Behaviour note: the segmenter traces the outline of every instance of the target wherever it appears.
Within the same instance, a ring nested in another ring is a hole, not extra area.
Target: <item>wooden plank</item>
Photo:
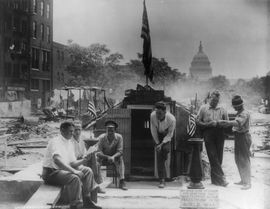
[[[13,142],[8,143],[8,146],[10,146],[22,144],[37,143],[48,143],[48,140],[29,140],[25,141],[21,141]]]
[[[29,147],[29,149],[34,148],[45,148],[48,146],[46,145],[19,145],[15,146],[18,148],[22,148],[26,149],[24,148],[28,149]]]
[[[34,194],[27,202],[24,207],[26,208],[29,207],[33,206],[37,206],[41,208],[45,206],[49,206],[50,205],[54,207],[60,197],[61,192],[61,188],[60,187],[48,185],[42,184],[39,188]]]

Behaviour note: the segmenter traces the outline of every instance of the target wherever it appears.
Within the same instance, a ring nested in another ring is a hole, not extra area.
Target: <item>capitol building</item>
[[[193,57],[193,61],[192,59],[190,70],[189,68],[191,78],[197,79],[200,80],[207,80],[211,78],[212,76],[212,69],[208,57],[203,51],[202,42],[200,42],[199,49],[198,53]]]

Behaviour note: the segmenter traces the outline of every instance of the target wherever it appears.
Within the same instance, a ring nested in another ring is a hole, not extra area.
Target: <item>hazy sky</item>
[[[204,51],[208,56],[210,60],[214,75],[224,74],[229,78],[250,78],[257,75],[261,76],[266,74],[270,69],[267,50],[267,38],[268,30],[267,9],[266,0],[146,0],[152,43],[152,48],[153,56],[160,58],[165,58],[171,66],[178,69],[182,72],[188,72],[193,57],[198,51],[199,41],[202,41]],[[54,0],[54,40],[65,44],[69,38],[85,47],[93,43],[101,43],[105,44],[114,52],[119,52],[124,55],[125,62],[135,58],[137,53],[142,51],[142,40],[140,37],[142,22],[143,0]]]

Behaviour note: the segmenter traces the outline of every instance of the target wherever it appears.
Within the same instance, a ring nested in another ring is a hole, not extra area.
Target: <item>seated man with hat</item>
[[[122,190],[127,190],[124,179],[124,170],[125,172],[123,157],[123,139],[121,135],[121,134],[116,133],[116,128],[117,130],[118,125],[117,123],[111,120],[105,122],[106,132],[107,133],[101,134],[98,138],[98,148],[97,155],[98,159],[101,163],[102,164],[114,164],[116,168],[117,173],[120,177],[120,181],[119,188],[124,189]]]
[[[222,120],[218,121],[218,124],[227,127],[231,126],[235,136],[235,162],[239,171],[240,177],[241,178],[240,182],[235,183],[235,184],[244,186],[240,189],[246,190],[251,188],[251,173],[250,156],[250,152],[251,142],[252,144],[251,136],[249,131],[250,127],[250,115],[248,111],[244,109],[242,97],[238,95],[235,95],[232,99],[232,104],[233,108],[237,111],[235,119],[231,121],[224,121]]]

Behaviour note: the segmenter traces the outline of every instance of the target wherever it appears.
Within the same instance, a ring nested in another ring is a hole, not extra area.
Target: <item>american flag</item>
[[[196,118],[195,114],[191,113],[189,115],[187,127],[187,134],[192,137],[195,133],[196,129]]]
[[[153,76],[153,69],[151,66],[152,62],[152,58],[151,41],[150,32],[148,18],[145,2],[145,0],[144,1],[144,5],[142,23],[141,37],[144,41],[143,42],[143,56],[142,61],[144,65],[145,70],[145,74],[152,82]]]
[[[90,100],[89,100],[88,104],[87,111],[89,114],[90,115],[95,118],[97,117],[96,110],[94,103]]]

